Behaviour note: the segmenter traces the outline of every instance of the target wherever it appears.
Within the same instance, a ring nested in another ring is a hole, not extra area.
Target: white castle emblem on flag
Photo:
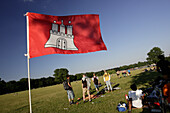
[[[48,41],[46,42],[45,47],[45,48],[50,47],[54,47],[65,50],[78,50],[78,49],[74,44],[74,35],[72,34],[72,30],[73,26],[72,25],[68,25],[66,26],[67,30],[67,35],[65,32],[65,25],[63,24],[63,20],[61,21],[62,23],[60,26],[58,24],[57,25],[55,20],[54,23],[52,25],[52,30],[50,30],[50,36]],[[60,27],[60,31],[58,33],[58,25]],[[71,21],[68,22],[71,23]]]

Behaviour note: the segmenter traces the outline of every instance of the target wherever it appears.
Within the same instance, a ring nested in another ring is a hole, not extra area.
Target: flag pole
[[[27,15],[25,14],[27,22],[27,54],[24,56],[27,56],[27,60],[28,74],[28,80],[29,94],[29,103],[30,109],[30,113],[32,113],[32,109],[31,98],[31,89],[30,76],[30,65],[29,60],[30,62],[29,48],[29,20]]]

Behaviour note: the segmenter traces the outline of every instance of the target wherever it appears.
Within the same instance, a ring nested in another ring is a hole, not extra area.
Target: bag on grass
[[[117,109],[119,112],[123,112],[127,110],[127,104],[125,102],[121,102],[117,105]]]
[[[65,90],[69,90],[70,87],[69,86],[67,81],[66,79],[63,83],[63,85]]]

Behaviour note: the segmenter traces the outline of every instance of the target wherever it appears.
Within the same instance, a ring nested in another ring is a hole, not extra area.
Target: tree
[[[81,80],[84,73],[80,73],[75,75],[77,79],[77,80]]]
[[[6,88],[8,93],[16,92],[17,90],[16,91],[17,86],[17,82],[14,80],[10,81],[6,83]]]
[[[58,83],[62,83],[65,79],[66,81],[66,74],[67,76],[69,71],[65,68],[60,68],[62,69],[57,69],[54,71],[54,75],[52,76],[55,76],[55,81]]]
[[[3,79],[2,81],[0,77],[0,95],[3,94],[7,93],[6,92],[6,83]]]
[[[47,86],[54,85],[55,82],[54,81],[55,78],[51,77],[47,77],[49,78],[46,78],[46,84]]]
[[[93,77],[93,73],[95,72],[86,72],[86,74],[85,75],[90,78]]]
[[[164,51],[162,51],[159,47],[155,47],[151,49],[150,52],[147,53],[148,57],[147,56],[147,60],[150,64],[153,63],[157,63],[159,61],[158,57],[159,55],[163,55]]]
[[[103,76],[104,72],[103,69],[102,71],[99,71],[94,74],[98,76]]]
[[[28,90],[28,78],[23,78],[21,79],[17,82],[19,86],[19,91]]]
[[[77,80],[77,76],[73,75],[70,75],[70,81],[72,82]]]
[[[166,60],[170,62],[170,55],[169,57],[165,57]]]

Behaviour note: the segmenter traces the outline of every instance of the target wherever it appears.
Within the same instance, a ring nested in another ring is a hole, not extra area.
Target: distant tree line
[[[27,78],[23,78],[18,81],[13,80],[8,82],[6,82],[0,78],[0,95],[8,93],[11,93],[21,91],[28,90],[28,80]],[[47,77],[49,78],[32,79],[31,80],[31,89],[36,88],[48,86],[53,85],[54,85],[57,83],[53,80],[56,78],[52,77]]]
[[[45,77],[38,79],[31,79],[31,89],[43,87],[49,86],[57,84],[61,84],[66,78],[67,73],[68,75],[68,70],[65,68],[60,68],[62,69],[58,69],[54,70],[54,74],[52,75],[55,77],[51,77],[43,78]],[[28,78],[23,78],[18,81],[13,80],[8,82],[6,82],[0,78],[0,95],[10,93],[21,91],[28,90]],[[114,68],[105,70],[111,74],[115,73],[118,70],[124,70],[137,67],[143,66],[147,65],[147,62],[137,62],[139,63],[132,64],[128,66],[127,65]],[[80,80],[82,79],[82,75],[85,74],[89,77],[91,78],[93,75],[93,73],[94,73],[98,76],[102,76],[104,74],[103,69],[102,71],[94,72],[92,72],[80,73],[74,75],[70,75],[70,77],[71,81],[75,81]]]
[[[31,79],[31,89],[36,88],[42,87],[49,86],[57,84],[61,84],[65,79],[66,81],[66,75],[68,74],[68,70],[65,68],[60,68],[62,69],[58,69],[54,70],[54,74],[52,75],[55,77],[51,77],[43,78],[45,77],[38,79]],[[156,63],[159,59],[158,58],[159,55],[163,55],[164,52],[158,47],[154,47],[154,48],[150,50],[147,54],[148,55],[147,59],[148,60],[144,62],[140,62],[133,64],[127,65],[105,70],[109,73],[112,74],[116,73],[116,71],[126,70],[128,69],[132,69],[138,67],[146,66],[152,64],[152,63]],[[6,82],[0,78],[0,95],[10,93],[21,91],[28,90],[28,80],[27,78],[23,78],[18,81],[13,80],[8,82]],[[72,81],[82,80],[81,79],[83,74],[87,74],[85,75],[91,78],[92,77],[94,72],[87,72],[85,73],[79,73],[74,75],[70,75],[71,82]],[[103,70],[94,73],[98,76],[102,76],[104,74]],[[167,59],[166,60],[170,61],[170,56],[165,58]]]

